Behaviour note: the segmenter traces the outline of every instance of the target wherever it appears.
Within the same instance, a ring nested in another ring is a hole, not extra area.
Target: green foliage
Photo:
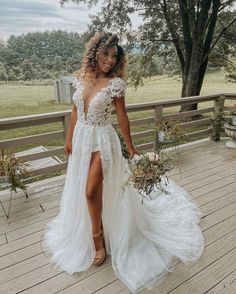
[[[235,35],[236,29],[236,22],[234,22],[222,35],[212,51],[209,57],[209,61],[210,65],[216,67],[220,67],[224,69],[227,82],[236,82],[236,33]],[[216,33],[214,34],[219,34],[222,29],[223,23],[221,22],[228,23],[233,22],[236,17],[236,12],[228,10],[221,13],[220,16],[221,21],[217,22],[216,27]]]
[[[215,116],[210,119],[210,125],[209,129],[211,130],[211,139],[215,141],[219,141],[220,139],[221,131],[224,126],[225,123],[230,124],[232,124],[232,116],[236,115],[236,103],[230,110],[226,111],[223,111],[224,105],[224,99],[222,98],[220,98],[218,102],[219,104],[220,111]]]
[[[166,49],[164,49],[160,52],[158,52],[151,50],[145,54],[139,53],[129,53],[128,58],[127,77],[129,82],[135,86],[136,89],[139,85],[143,85],[143,79],[155,76],[167,75],[169,76],[180,75],[181,71],[179,62],[177,58],[173,47]]]
[[[81,36],[77,33],[68,32],[59,30],[59,31],[29,33],[18,36],[11,36],[5,44],[1,41],[0,52],[0,81],[3,81],[42,79],[54,78],[61,74],[65,74],[72,73],[79,68],[81,62],[84,49],[84,36]]]
[[[210,125],[209,129],[211,130],[210,137],[211,135],[211,140],[215,141],[219,141],[220,139],[221,130],[223,126],[224,122],[224,119],[223,112],[221,112],[215,117],[210,119]]]
[[[199,95],[201,90],[210,54],[213,51],[220,40],[226,40],[232,27],[232,34],[235,47],[235,31],[233,28],[236,22],[235,11],[235,0],[224,1],[216,0],[195,0],[191,1],[161,0],[111,0],[108,2],[105,0],[101,1],[101,12],[92,17],[91,31],[100,31],[105,29],[117,33],[130,43],[126,46],[136,55],[135,58],[137,62],[131,60],[135,68],[130,70],[129,75],[134,84],[136,85],[142,82],[142,78],[158,73],[163,63],[159,63],[160,58],[164,56],[174,71],[181,69],[182,77],[182,96],[188,96]],[[134,13],[139,13],[143,21],[136,31],[132,27],[131,15]],[[84,3],[90,7],[97,4],[98,0],[71,0],[77,4]],[[174,50],[178,60],[177,69],[175,59],[168,59],[166,53]],[[228,50],[228,39],[223,45],[226,51]],[[62,5],[70,0],[59,0]]]
[[[0,63],[0,80],[4,81],[8,80],[8,76],[7,71],[3,63],[1,61]]]
[[[213,49],[209,57],[209,63],[212,65],[225,66],[227,62],[228,58],[228,56],[232,54],[235,50],[236,44],[236,39],[235,35],[236,29],[236,22],[233,21],[236,17],[236,11],[226,10],[227,11],[222,11],[219,16],[219,20],[216,24],[215,33],[215,35],[219,35],[222,31],[222,29],[224,25],[232,23],[227,29],[226,28],[221,36],[221,37],[216,44]]]
[[[227,57],[227,59],[225,63],[226,79],[229,82],[236,83],[236,47],[233,47]]]

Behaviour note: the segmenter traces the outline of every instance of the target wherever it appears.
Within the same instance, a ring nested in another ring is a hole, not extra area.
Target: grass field
[[[57,103],[54,99],[54,89],[52,85],[26,85],[18,82],[16,83],[0,83],[0,118],[12,117],[26,115],[59,111],[71,109],[71,105]],[[159,101],[175,99],[180,97],[181,85],[180,79],[176,77],[172,78],[164,76],[159,76],[144,80],[144,86],[139,86],[137,90],[130,86],[128,86],[126,96],[126,103],[129,104],[141,102]],[[214,73],[208,73],[206,76],[202,91],[202,94],[227,93],[236,93],[236,84],[226,83],[222,72],[218,72]],[[54,123],[54,124],[31,127],[15,129],[10,131],[2,131],[0,134],[1,139],[8,139],[18,137],[29,136],[35,134],[59,130],[63,127],[60,123]],[[152,112],[145,111],[129,114],[130,119],[141,117],[151,116]],[[63,140],[55,140],[47,143],[48,146],[63,145]],[[150,128],[150,126],[141,126],[135,128],[135,132]],[[209,102],[201,104],[200,108],[203,107],[210,106]],[[173,108],[169,108],[167,112],[173,112]],[[140,139],[138,143],[143,143]]]
[[[34,114],[58,111],[71,109],[71,105],[57,103],[54,98],[54,90],[53,85],[26,85],[18,83],[0,83],[0,118],[11,117]],[[175,99],[180,97],[181,87],[181,82],[179,78],[171,78],[164,76],[159,76],[144,80],[144,86],[139,86],[137,90],[130,86],[127,87],[126,103],[129,104],[140,102],[159,101]],[[210,94],[226,92],[232,92],[236,93],[236,84],[226,83],[222,72],[218,72],[216,73],[208,73],[206,76],[201,94]]]

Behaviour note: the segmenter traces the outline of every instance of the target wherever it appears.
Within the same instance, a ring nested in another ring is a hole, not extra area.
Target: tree
[[[233,9],[232,6],[236,1],[234,0],[151,0],[104,0],[101,11],[102,12],[92,18],[93,24],[91,28],[95,31],[106,29],[118,32],[121,35],[126,35],[127,40],[132,40],[132,44],[139,42],[142,54],[151,56],[156,52],[168,48],[173,45],[176,51],[180,64],[182,75],[182,97],[199,95],[201,90],[210,54],[216,45],[226,32],[236,21],[236,17],[230,20],[225,20],[222,16],[226,10]],[[135,34],[132,30],[130,15],[138,11],[142,16],[144,22]],[[70,0],[79,4],[82,2],[87,3],[91,6],[97,4],[98,0]],[[215,30],[217,22],[221,22],[222,28],[217,34]],[[196,104],[185,107],[185,110],[196,109]],[[69,0],[60,0],[62,5]]]
[[[6,81],[8,78],[7,72],[5,67],[3,63],[0,62],[0,81]]]
[[[22,70],[23,76],[23,80],[30,80],[35,78],[35,75],[34,68],[31,61],[29,59],[25,59],[22,63]]]
[[[226,72],[226,77],[227,81],[236,81],[236,39],[235,35],[236,29],[236,23],[234,23],[223,35],[220,39],[209,57],[209,61],[210,65],[218,67],[224,68]],[[236,17],[236,12],[227,11],[221,16],[223,17],[229,21]],[[218,21],[216,28],[216,32],[219,32],[222,28],[222,24]]]
[[[236,47],[232,48],[231,52],[227,57],[227,61],[225,63],[225,67],[227,74],[226,73],[226,78],[228,82],[236,82]]]
[[[63,63],[62,58],[61,56],[55,56],[54,59],[53,63],[54,69],[56,72],[60,72],[63,67]]]
[[[5,68],[9,80],[50,78],[53,78],[57,76],[61,73],[66,74],[71,73],[79,68],[79,65],[82,59],[82,54],[84,50],[84,40],[85,34],[81,36],[78,33],[62,31],[50,31],[30,33],[17,36],[12,35],[6,42],[0,41],[0,62],[5,67],[1,69],[3,77],[3,69]]]

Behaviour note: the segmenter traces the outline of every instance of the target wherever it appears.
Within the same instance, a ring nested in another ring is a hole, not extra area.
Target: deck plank
[[[27,294],[25,293],[32,294],[45,293],[49,294],[54,293],[61,291],[63,291],[68,288],[72,286],[72,290],[78,282],[82,281],[87,278],[109,267],[110,267],[111,263],[110,258],[107,258],[105,262],[101,266],[101,267],[92,266],[85,272],[83,272],[77,273],[73,275],[69,275],[64,272],[59,273],[55,271],[53,276],[52,277],[50,272],[48,276],[44,275],[44,280],[37,284],[27,288],[22,293]]]
[[[7,243],[6,235],[5,234],[1,234],[0,237],[0,245],[2,245],[6,243]]]
[[[12,252],[17,251],[23,248],[27,247],[40,241],[43,233],[43,230],[39,230],[39,231],[27,235],[23,237],[10,242],[6,244],[1,245],[0,248],[0,257],[8,254]]]
[[[236,261],[236,247],[235,249],[231,251],[225,255],[221,258],[216,260],[216,261],[193,277],[189,280],[184,283],[174,290],[169,293],[173,294],[193,293],[195,293],[193,292],[201,294],[206,293],[211,287],[217,283],[223,278],[230,274],[235,267]]]
[[[236,294],[236,200],[235,196],[236,184],[236,151],[225,147],[223,142],[215,142],[203,140],[197,144],[187,144],[180,149],[181,159],[180,170],[176,169],[169,173],[170,178],[187,190],[200,207],[203,214],[200,223],[205,239],[205,249],[203,255],[197,263],[188,266],[179,261],[173,263],[173,272],[169,273],[161,284],[151,291],[143,290],[140,294],[154,293],[163,294],[201,294],[205,293],[214,294]],[[88,271],[71,275],[54,268],[48,261],[41,248],[41,241],[46,224],[57,215],[65,178],[65,175],[30,184],[29,191],[29,199],[25,199],[24,194],[20,191],[14,195],[12,203],[12,213],[8,221],[4,216],[0,207],[0,293],[12,294],[20,292],[29,294],[48,293],[46,294],[60,293],[101,294],[130,293],[129,289],[116,277],[112,269],[110,256],[102,266],[98,267],[92,266]],[[6,207],[9,200],[9,191],[0,191],[0,197]]]
[[[111,266],[108,266],[94,274],[84,279],[77,283],[70,286],[63,290],[58,292],[58,293],[65,294],[79,294],[77,293],[89,294],[93,293],[97,289],[105,287],[105,286],[113,281],[117,280],[116,276],[114,274],[113,270]]]
[[[53,210],[50,217],[44,218],[44,219],[29,225],[23,227],[6,233],[7,238],[9,242],[10,242],[19,238],[21,238],[24,236],[26,236],[32,234],[33,232],[37,232],[45,228],[48,222],[56,216],[59,210],[57,208]]]
[[[55,215],[58,210],[58,208],[55,208],[44,212],[42,211],[33,215],[20,220],[15,222],[9,223],[11,224],[6,223],[1,225],[0,228],[0,233],[8,233],[8,235],[12,232],[25,227],[29,225],[31,225],[38,222],[42,220],[50,217],[54,215]]]
[[[0,269],[1,273],[3,273],[5,269],[15,265],[32,257],[40,254],[41,252],[42,254],[41,244],[40,242],[36,242],[36,243],[30,245],[16,251],[14,251],[8,254],[4,255],[0,257]]]
[[[234,269],[232,273],[231,273],[224,279],[217,284],[217,285],[207,292],[205,293],[210,294],[227,294],[236,293],[236,270]]]
[[[58,289],[62,287],[63,287],[72,281],[75,281],[68,278],[71,276],[66,275],[66,277],[60,276],[61,275],[56,275],[56,276],[49,279],[39,285],[35,286],[36,287],[30,288],[32,292],[33,293],[37,293],[37,291],[49,291],[49,294],[51,288],[59,290]],[[218,238],[219,240],[219,235],[214,234],[214,232],[220,232],[219,228],[223,228],[222,226],[226,227],[227,226],[230,233],[231,231],[231,224],[233,224],[236,226],[235,218],[234,217],[233,221],[227,223],[223,222],[223,223],[217,225],[218,227],[213,229],[211,228],[207,230],[204,234],[206,238],[207,242],[206,241],[206,246],[208,246],[208,243],[212,243]],[[112,289],[112,283],[108,285],[108,289]],[[221,244],[224,248],[224,242],[222,245],[222,242],[218,240],[219,244]],[[119,287],[123,288],[125,286],[120,282],[121,285]],[[106,287],[101,289],[101,291],[103,291],[102,289],[106,289]],[[225,242],[229,241],[227,238]],[[74,283],[77,285],[78,281]],[[212,251],[213,250],[209,249],[211,253]],[[213,233],[211,233],[211,230],[213,230]],[[226,229],[224,229],[225,233]]]
[[[204,183],[204,179],[211,180],[215,181],[215,176],[222,175],[222,173],[226,174],[227,176],[228,171],[231,171],[235,169],[235,162],[230,162],[223,165],[218,165],[213,167],[211,166],[207,169],[203,171],[202,170],[200,174],[199,171],[197,174],[191,175],[190,174],[187,176],[183,178],[178,180],[178,184],[181,186],[183,186],[187,187],[188,185],[192,187],[190,188],[194,188],[193,182],[194,183],[196,183],[198,185],[199,182]]]
[[[0,285],[0,293],[9,294],[17,293],[22,291],[36,284],[40,283],[45,280],[45,277],[48,278],[55,275],[55,270],[52,270],[52,268],[50,265],[46,264],[34,270],[33,270],[26,274],[22,275],[19,273],[18,277],[14,279]]]
[[[200,259],[196,264],[192,265],[186,265],[182,263],[178,264],[172,273],[169,273],[167,277],[162,284],[158,286],[158,293],[162,294],[171,293],[180,285],[186,284],[191,278],[194,280],[194,277],[199,273],[210,267],[213,262],[225,256],[226,253],[230,253],[236,246],[236,231],[234,231],[205,247],[204,253]],[[186,289],[179,293],[183,294],[184,293],[188,293]],[[197,292],[191,293],[201,293],[203,292]],[[188,290],[192,289],[190,286]]]

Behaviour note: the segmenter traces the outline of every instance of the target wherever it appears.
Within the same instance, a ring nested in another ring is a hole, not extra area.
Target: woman
[[[130,158],[139,153],[134,147],[131,140],[129,123],[125,108],[125,83],[123,79],[125,63],[125,55],[123,49],[118,44],[118,37],[110,33],[99,33],[92,38],[88,44],[79,77],[75,82],[76,91],[73,97],[74,103],[65,147],[65,151],[69,156],[66,179],[63,193],[60,203],[60,212],[47,226],[43,242],[44,249],[52,253],[51,261],[70,274],[87,270],[92,263],[99,265],[103,263],[107,254],[111,255],[112,265],[116,275],[133,291],[137,291],[145,287],[151,289],[169,270],[174,255],[186,263],[197,261],[202,253],[204,245],[203,237],[198,225],[201,215],[199,208],[188,196],[186,192],[172,182],[167,185],[168,194],[158,191],[153,192],[152,199],[141,202],[141,197],[132,185],[124,185],[129,175],[129,170],[122,154],[119,139],[110,122],[111,112],[116,109],[118,123],[128,148]]]

